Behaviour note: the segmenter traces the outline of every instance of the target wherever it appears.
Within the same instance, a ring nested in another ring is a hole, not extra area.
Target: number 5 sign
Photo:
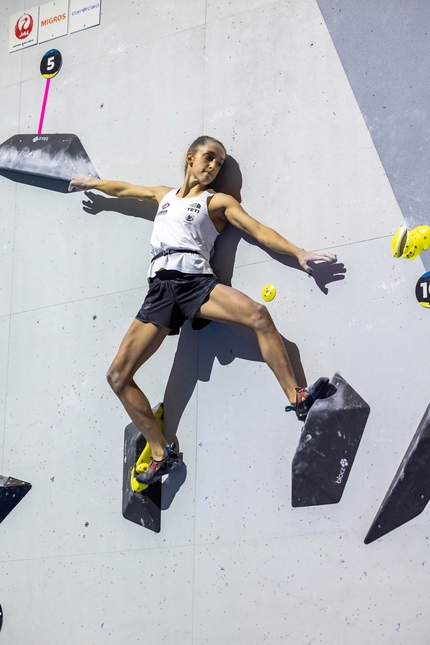
[[[57,75],[61,68],[62,62],[62,57],[60,52],[56,49],[52,49],[47,52],[43,57],[40,64],[40,71],[43,77],[48,79],[52,78]]]
[[[43,57],[40,64],[40,71],[43,77],[47,79],[46,81],[45,90],[39,124],[38,134],[42,133],[46,108],[48,97],[51,79],[52,78],[57,75],[61,68],[62,62],[62,57],[60,51],[53,49],[47,52]]]

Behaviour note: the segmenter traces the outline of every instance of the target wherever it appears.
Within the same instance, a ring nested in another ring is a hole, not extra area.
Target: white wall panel
[[[8,87],[0,88],[1,113],[3,118],[0,121],[0,144],[18,132],[19,124],[20,99],[21,91],[21,87],[19,82]],[[2,178],[2,184],[5,183]]]
[[[10,3],[2,3],[0,6],[0,45],[3,55],[7,57],[7,64],[1,65],[0,72],[0,88],[4,88],[15,84],[19,85],[21,81],[22,63],[22,52],[15,52],[9,55],[7,54],[9,46],[10,19],[12,14],[24,9],[24,2],[21,0],[16,0],[12,7]],[[30,8],[35,5],[31,5]]]
[[[169,544],[187,544],[193,541],[194,529],[194,493],[195,431],[195,402],[192,398],[183,419],[177,421],[180,448],[190,473],[170,509],[163,513],[163,533],[157,536],[121,518],[122,457],[124,428],[130,421],[105,380],[105,374],[117,350],[118,345],[144,298],[145,290],[130,290],[108,297],[90,299],[13,316],[10,344],[9,388],[4,465],[7,472],[32,483],[33,489],[21,504],[26,506],[25,515],[15,511],[8,519],[10,530],[3,538],[3,551],[9,559],[57,555],[112,551],[121,547],[130,549],[135,540],[150,548],[158,544],[166,545],[166,533],[170,535]],[[156,356],[141,371],[137,379],[153,405],[164,399],[169,372],[166,366],[173,363],[177,342],[176,338],[167,338]],[[168,403],[180,386],[177,377],[170,385],[166,402],[166,437],[177,429],[169,418]],[[190,350],[181,368],[190,371],[197,368],[194,350],[194,364],[189,362],[193,354]],[[29,543],[25,527],[29,523],[36,539]],[[81,530],[86,521],[91,526],[87,532]]]
[[[83,65],[83,75],[92,76],[91,61],[110,55],[116,55],[130,48],[129,59],[140,53],[142,45],[157,40],[163,40],[175,34],[188,31],[205,23],[205,3],[201,0],[189,0],[178,13],[171,0],[156,2],[125,0],[121,4],[102,0],[102,16],[100,25],[91,29],[76,33],[45,43],[40,44],[28,49],[24,54],[22,76],[22,81],[38,77],[40,61],[45,52],[52,48],[60,49],[65,65]],[[127,64],[124,68],[124,75],[129,69]]]
[[[143,44],[136,48],[72,66],[65,58],[64,67],[52,81],[45,119],[44,132],[72,132],[78,135],[97,169],[102,176],[149,184],[180,182],[186,147],[201,131],[202,124],[204,28],[198,28],[165,39]],[[20,128],[24,132],[37,131],[45,83],[41,75],[22,85]]]
[[[221,2],[217,2],[217,0],[208,0],[207,5],[207,23],[212,22],[220,19],[238,14],[244,13],[249,10],[267,5],[273,4],[272,0],[251,0],[247,3],[246,0],[233,0],[227,3]],[[290,4],[289,2],[283,4]]]
[[[240,645],[259,645],[264,642],[275,643],[279,642],[307,644],[317,642],[327,645],[334,643],[354,645],[360,641],[398,645],[408,642],[424,645],[428,633],[425,612],[428,594],[421,597],[405,592],[414,588],[413,577],[420,584],[427,585],[429,546],[426,532],[419,527],[412,527],[405,538],[374,545],[373,551],[359,544],[354,533],[309,536],[298,539],[271,539],[243,541],[228,544],[218,543],[200,547],[196,551],[195,641],[215,645],[231,641]],[[411,559],[409,547],[411,540],[417,546]]]
[[[0,316],[0,354],[2,358],[0,362],[0,429],[2,440],[1,450],[2,464],[3,466],[3,454],[5,430],[6,403],[7,389],[7,376],[8,364],[9,342],[10,318],[9,316]]]
[[[16,188],[12,183],[8,184],[6,179],[1,178],[0,181],[4,184],[2,192],[2,196],[0,210],[0,271],[2,277],[0,283],[0,317],[10,313],[11,301],[11,294],[13,263],[13,245],[14,237],[15,207],[15,200]]]
[[[10,313],[13,264],[13,251],[15,216],[16,194],[17,186],[5,178],[0,176],[1,197],[0,204],[0,273],[1,277],[0,284],[0,316]],[[0,100],[2,119],[0,119],[0,144],[18,131],[20,84],[0,89]]]
[[[59,641],[74,643],[98,643],[131,641],[144,644],[149,634],[160,633],[165,642],[179,642],[189,645],[192,641],[192,601],[193,591],[190,574],[193,570],[193,547],[150,549],[143,550],[137,542],[132,549],[82,556],[53,557],[0,564],[4,582],[2,604],[5,618],[1,637],[10,643],[26,642],[30,645],[57,645]],[[156,579],[163,589],[163,595],[142,593],[145,578]],[[12,611],[15,606],[21,607],[21,613]],[[27,621],[21,620],[25,614]]]
[[[291,3],[275,3],[208,25],[207,99],[205,105],[205,128],[214,130],[238,161],[243,175],[243,207],[264,223],[277,226],[279,231],[305,248],[315,249],[387,234],[402,222],[401,214],[347,80],[317,6],[309,2],[299,11]],[[261,253],[240,247],[235,260],[242,265],[245,254],[250,262],[261,260]],[[366,220],[366,234],[362,229]]]
[[[203,74],[201,54],[203,43],[203,30],[194,30],[173,37],[170,53],[160,41],[146,45],[147,76],[141,73],[142,83],[132,87],[130,94],[129,78],[121,72],[125,53],[103,59],[97,63],[99,77],[98,96],[90,89],[94,81],[82,76],[83,69],[78,66],[62,70],[62,84],[52,86],[45,119],[45,132],[72,131],[78,135],[101,176],[149,185],[164,183],[180,186],[182,178],[182,167],[186,146],[201,130],[197,123],[202,121],[199,100],[203,90],[194,89],[195,79],[185,78],[185,71],[200,52],[197,74]],[[94,217],[81,210],[85,195],[68,195],[20,186],[17,203],[18,207],[16,239],[14,311],[20,311],[139,286],[144,284],[149,257],[148,246],[152,225],[138,216],[154,216],[152,205],[130,206],[133,217],[127,217],[123,214],[102,212]],[[22,90],[21,130],[36,132],[44,79],[40,78],[23,83]],[[177,119],[182,123],[182,151],[174,145]],[[161,77],[166,85],[166,101],[155,89],[155,84]],[[129,99],[126,104],[118,105],[118,92]],[[177,47],[185,52],[183,57],[174,57]],[[136,58],[134,72],[137,76],[141,64]],[[111,200],[104,202],[108,209],[116,209]],[[164,126],[160,129],[154,128],[154,119]]]
[[[65,195],[27,186],[20,186],[18,190],[15,240],[13,309],[15,313],[115,292],[146,285],[146,267],[148,260],[148,244],[151,224],[147,220],[112,212],[101,212],[95,215],[82,211],[82,199],[86,200],[84,194]]]
[[[302,425],[284,412],[285,398],[272,373],[262,361],[253,332],[215,324],[196,334],[186,325],[180,337],[167,338],[159,351],[135,377],[153,404],[165,399],[167,439],[176,437],[186,465],[182,480],[165,482],[160,534],[154,534],[121,517],[123,431],[129,419],[105,381],[105,372],[146,292],[152,206],[93,195],[57,193],[1,179],[0,380],[3,472],[30,482],[33,488],[2,525],[0,566],[4,583],[0,598],[5,617],[2,636],[9,645],[91,645],[137,643],[271,645],[346,644],[424,645],[428,630],[428,511],[374,544],[365,547],[362,542],[428,403],[429,362],[423,359],[428,342],[428,312],[414,299],[415,282],[424,271],[422,261],[394,261],[389,237],[404,220],[315,0],[289,2],[193,0],[185,3],[103,0],[101,26],[49,42],[63,53],[63,68],[51,85],[43,132],[76,133],[102,177],[149,185],[180,185],[186,147],[198,134],[211,134],[223,141],[241,169],[243,206],[254,216],[306,249],[332,249],[340,258],[331,283],[322,271],[310,280],[292,259],[272,255],[231,229],[222,236],[214,263],[221,279],[260,301],[263,285],[274,282],[278,296],[267,306],[290,347],[300,376],[310,381],[338,370],[369,404],[372,411],[341,503],[311,508],[291,508],[291,465]],[[48,43],[7,55],[9,3],[0,0],[0,56],[1,142],[15,134],[37,132],[45,83],[38,68]]]
[[[321,532],[361,530],[364,536],[428,404],[428,387],[417,388],[415,384],[427,382],[427,362],[416,364],[414,379],[407,379],[401,366],[407,365],[417,346],[426,345],[428,320],[411,290],[422,272],[422,263],[394,263],[386,239],[337,248],[347,270],[343,280],[329,284],[327,296],[303,273],[280,265],[273,261],[234,269],[232,285],[262,303],[261,290],[265,284],[274,283],[278,296],[267,306],[282,335],[297,346],[300,355],[298,376],[302,368],[309,384],[321,376],[331,377],[338,370],[369,404],[371,412],[343,502],[335,505],[298,509],[291,509],[291,463],[302,427],[293,413],[286,414],[283,407],[288,404],[272,373],[263,362],[252,333],[237,327],[215,325],[202,332],[199,394],[197,490],[197,541],[257,539],[263,535],[275,536]],[[428,514],[424,514],[415,521],[428,524]],[[414,396],[413,410],[404,403]],[[220,469],[210,467],[213,462],[224,466]],[[367,259],[363,263],[364,246]],[[413,334],[404,333],[412,328]]]

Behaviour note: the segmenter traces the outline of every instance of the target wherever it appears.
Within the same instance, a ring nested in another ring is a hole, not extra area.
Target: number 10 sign
[[[430,271],[422,275],[419,279],[416,285],[415,293],[418,301],[423,307],[430,308]]]

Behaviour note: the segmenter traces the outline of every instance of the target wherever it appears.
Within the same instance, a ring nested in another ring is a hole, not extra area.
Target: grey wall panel
[[[430,128],[427,108],[430,97],[430,91],[427,78],[427,63],[430,53],[430,44],[427,27],[430,16],[430,6],[418,0],[406,3],[400,1],[364,2],[349,2],[317,0],[357,100],[399,203],[408,227],[429,222],[428,206],[430,193],[428,174]],[[425,261],[428,269],[428,257],[425,253]]]

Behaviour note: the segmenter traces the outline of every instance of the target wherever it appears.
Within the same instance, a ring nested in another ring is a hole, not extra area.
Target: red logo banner
[[[28,37],[31,33],[33,29],[34,22],[32,16],[28,14],[25,14],[19,18],[15,26],[15,34],[18,39],[22,40]]]

